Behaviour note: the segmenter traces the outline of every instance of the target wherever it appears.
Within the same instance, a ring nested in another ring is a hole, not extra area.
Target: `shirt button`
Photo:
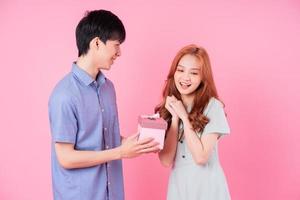
[[[182,155],[182,158],[185,158],[185,155]]]
[[[183,143],[183,141],[180,141],[180,143]]]
[[[107,144],[106,148],[108,149],[109,147]]]
[[[104,112],[104,109],[100,110],[103,112]]]
[[[104,128],[105,131],[107,131],[107,128]]]
[[[108,185],[110,185],[110,182],[108,182]]]

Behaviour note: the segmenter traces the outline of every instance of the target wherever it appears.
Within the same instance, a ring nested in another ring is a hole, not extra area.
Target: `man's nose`
[[[121,51],[120,47],[117,51],[116,55],[119,56],[121,56]]]

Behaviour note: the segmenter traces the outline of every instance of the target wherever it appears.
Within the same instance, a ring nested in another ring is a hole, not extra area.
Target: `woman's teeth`
[[[191,84],[181,83],[180,84],[183,89],[187,89],[190,85],[191,87]]]

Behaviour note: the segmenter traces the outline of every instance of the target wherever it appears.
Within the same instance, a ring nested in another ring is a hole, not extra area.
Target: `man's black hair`
[[[85,17],[82,18],[76,28],[76,42],[78,50],[78,56],[84,55],[88,52],[89,48],[89,44],[91,40],[97,37],[105,44],[107,40],[119,40],[120,44],[125,40],[126,34],[124,26],[121,20],[115,15],[112,12],[104,10],[97,10],[91,11],[86,13]]]

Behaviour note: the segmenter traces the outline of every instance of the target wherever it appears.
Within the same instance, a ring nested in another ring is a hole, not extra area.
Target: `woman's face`
[[[174,79],[176,87],[180,93],[180,94],[184,96],[188,96],[193,95],[195,91],[198,87],[200,84],[202,79],[201,78],[200,71],[201,63],[199,59],[195,56],[190,54],[185,54],[180,60],[178,64],[174,75]]]

